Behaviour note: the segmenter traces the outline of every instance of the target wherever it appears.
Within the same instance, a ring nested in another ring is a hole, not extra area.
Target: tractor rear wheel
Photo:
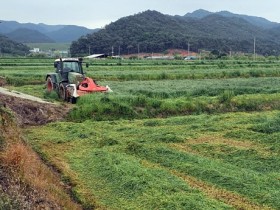
[[[67,93],[66,87],[67,83],[60,83],[59,88],[59,96],[62,100],[67,101],[68,98]]]
[[[54,90],[54,85],[52,80],[50,76],[48,76],[46,80],[46,88],[47,92],[50,92]]]

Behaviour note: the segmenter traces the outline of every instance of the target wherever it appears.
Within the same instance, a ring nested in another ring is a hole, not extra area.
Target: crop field
[[[109,85],[114,92],[107,94],[95,94],[82,96],[71,110],[65,120],[44,125],[24,128],[25,139],[41,157],[44,161],[53,166],[62,174],[62,181],[72,186],[72,196],[87,209],[240,209],[280,209],[280,61],[271,59],[263,59],[254,61],[244,60],[195,61],[123,60],[108,60],[88,61],[91,65],[84,71],[102,85]],[[53,59],[0,58],[0,75],[5,77],[10,88],[60,103],[58,99],[45,93],[44,88],[45,73],[53,71]]]
[[[53,50],[51,49],[60,50],[65,50],[69,49],[70,45],[70,43],[27,43],[27,46],[31,48],[39,48],[42,52],[42,50],[44,51]]]

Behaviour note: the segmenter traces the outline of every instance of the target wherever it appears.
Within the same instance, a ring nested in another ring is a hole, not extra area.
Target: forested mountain
[[[253,52],[253,48],[254,38],[256,41],[256,52],[260,54],[275,55],[280,53],[280,34],[278,29],[271,34],[271,29],[262,28],[255,25],[240,17],[229,16],[231,17],[216,14],[200,15],[200,18],[163,15],[156,11],[149,10],[138,14],[122,18],[108,25],[103,29],[93,34],[89,34],[80,38],[80,39],[71,43],[71,55],[87,55],[90,49],[91,53],[104,53],[111,54],[113,48],[116,55],[120,48],[121,54],[137,53],[137,51],[150,53],[155,52],[162,52],[170,48],[187,49],[189,44],[191,51],[207,50],[212,51],[214,50],[226,53],[230,51],[247,52]]]
[[[87,34],[89,33],[93,33],[99,30],[97,29],[89,30],[88,28],[79,26],[71,25],[67,25],[69,26],[65,26],[57,30],[46,33],[47,36],[54,40],[58,43],[66,43],[71,42],[74,40],[76,40],[82,36]]]
[[[29,29],[23,28],[19,28],[7,34],[6,35],[6,36],[15,41],[23,43],[53,43],[56,42],[47,36],[41,33],[36,30]]]
[[[20,43],[15,42],[11,40],[4,36],[0,35],[0,56],[4,55],[2,54],[19,55],[25,55],[29,53],[29,48],[26,46]]]
[[[50,43],[54,42],[61,43],[71,42],[78,39],[80,37],[89,33],[92,33],[99,29],[89,29],[84,27],[71,25],[49,25],[41,23],[40,24],[26,23],[19,23],[15,21],[2,21],[0,29],[0,34],[4,35],[16,41],[20,42],[23,40],[29,40],[24,42],[36,43],[35,42],[41,43],[45,42],[46,43]],[[23,30],[24,33],[18,33],[18,30]]]
[[[207,10],[200,9],[190,13],[188,13],[182,17],[188,18],[191,17],[200,19],[210,15],[212,14],[216,14],[225,17],[234,17],[243,19],[256,26],[268,29],[279,26],[280,24],[278,23],[272,22],[266,19],[261,17],[257,17],[253,16],[236,14],[226,11],[215,12],[215,13],[207,11]]]

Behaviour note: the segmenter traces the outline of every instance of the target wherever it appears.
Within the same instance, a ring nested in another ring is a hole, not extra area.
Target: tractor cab
[[[56,68],[56,72],[58,73],[65,72],[74,72],[82,74],[84,74],[83,71],[82,64],[82,60],[80,57],[79,59],[75,58],[59,58],[61,59],[56,59],[54,63],[54,67]]]
[[[82,59],[80,58],[59,58],[61,59],[56,59],[54,63],[54,67],[56,68],[56,73],[61,77],[61,81],[63,82],[74,83],[81,82],[84,78],[84,74],[82,66]]]

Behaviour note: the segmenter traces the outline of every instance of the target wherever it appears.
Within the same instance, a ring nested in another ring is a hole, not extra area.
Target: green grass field
[[[31,48],[39,48],[41,50],[45,51],[53,49],[58,50],[68,50],[70,47],[71,43],[27,43],[27,46]]]
[[[43,126],[25,128],[26,139],[45,161],[55,166],[62,173],[64,182],[71,183],[73,196],[83,204],[84,208],[115,209],[280,209],[280,112],[279,87],[280,63],[276,60],[250,61],[246,60],[185,62],[181,61],[126,61],[103,60],[99,61],[88,61],[92,64],[87,70],[87,75],[96,79],[99,84],[108,85],[113,89],[113,93],[87,95],[79,99],[65,121],[52,123]],[[44,98],[44,75],[53,69],[52,59],[14,59],[0,59],[0,75],[8,78],[9,88],[18,90]]]

